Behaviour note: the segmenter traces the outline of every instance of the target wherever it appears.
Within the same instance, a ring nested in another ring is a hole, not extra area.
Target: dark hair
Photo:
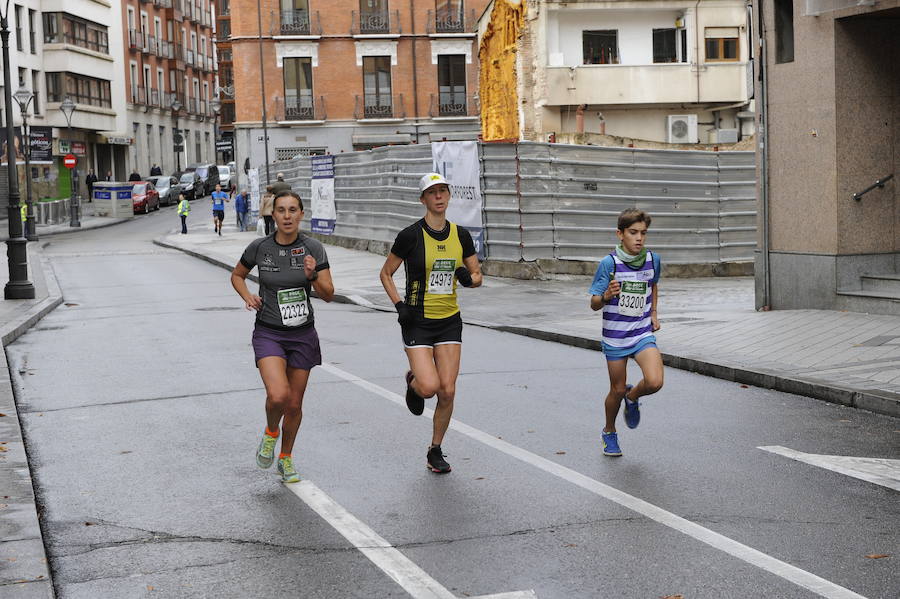
[[[645,211],[633,208],[622,211],[619,215],[617,225],[618,230],[623,231],[636,222],[644,222],[649,229],[651,222],[651,217]]]
[[[273,210],[276,205],[279,198],[284,197],[291,197],[297,200],[300,210],[303,211],[304,209],[302,200],[299,194],[293,191],[289,190],[279,191],[274,197],[273,202]]]

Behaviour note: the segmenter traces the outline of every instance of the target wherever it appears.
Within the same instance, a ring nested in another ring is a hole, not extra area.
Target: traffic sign
[[[183,152],[184,150],[184,146],[182,145],[174,145],[173,147],[173,151],[177,153],[179,152]]]
[[[66,154],[63,160],[63,163],[65,167],[70,169],[74,168],[77,164],[77,159],[75,155],[71,154]]]

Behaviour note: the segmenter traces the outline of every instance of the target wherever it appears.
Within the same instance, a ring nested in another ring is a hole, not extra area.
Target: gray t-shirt
[[[294,330],[298,328],[312,326],[314,321],[312,304],[310,300],[311,283],[306,277],[303,264],[307,255],[313,256],[316,261],[316,272],[329,268],[326,252],[321,243],[300,233],[294,243],[287,245],[282,245],[275,241],[275,235],[259,238],[250,243],[239,261],[250,271],[255,265],[259,270],[260,292],[262,307],[257,314],[257,323],[278,330]]]

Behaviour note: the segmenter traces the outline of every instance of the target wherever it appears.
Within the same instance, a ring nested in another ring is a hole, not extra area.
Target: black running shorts
[[[452,316],[441,319],[426,319],[418,315],[412,325],[401,327],[404,346],[408,348],[419,347],[432,347],[443,344],[461,344],[463,323],[459,311]]]
[[[224,221],[224,210],[213,210],[213,213],[214,219],[217,219],[221,221]]]

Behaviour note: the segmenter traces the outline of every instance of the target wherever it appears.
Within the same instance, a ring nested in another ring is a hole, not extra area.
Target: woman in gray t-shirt
[[[300,233],[299,226],[304,214],[301,198],[290,190],[277,195],[274,201],[273,216],[278,226],[274,234],[251,241],[231,275],[232,286],[245,302],[246,308],[257,312],[252,341],[257,366],[266,389],[266,427],[255,458],[259,467],[268,469],[275,460],[274,449],[280,434],[282,439],[277,468],[284,482],[296,482],[300,480],[292,461],[292,449],[302,418],[302,403],[311,369],[321,363],[321,354],[310,295],[313,288],[319,298],[330,302],[335,294],[326,253],[321,243]],[[246,280],[254,266],[258,269],[260,286],[258,295],[249,291]]]

